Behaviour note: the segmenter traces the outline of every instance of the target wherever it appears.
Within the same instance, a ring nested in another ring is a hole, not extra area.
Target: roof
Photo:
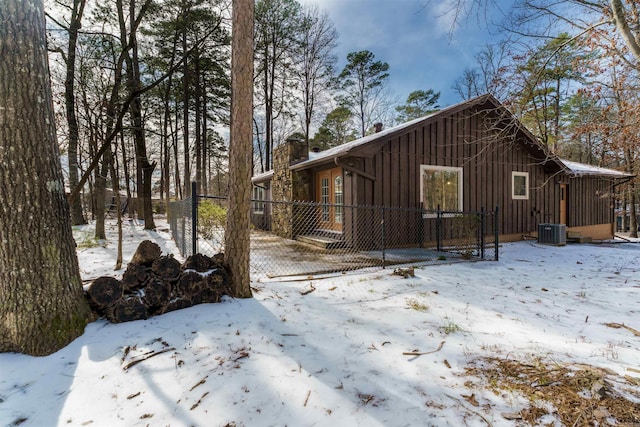
[[[296,170],[305,169],[314,165],[321,164],[338,157],[343,157],[349,154],[355,150],[367,144],[383,139],[388,136],[402,131],[424,121],[438,117],[448,115],[458,110],[468,108],[474,105],[489,103],[496,107],[500,107],[504,108],[500,102],[491,94],[485,94],[450,106],[433,113],[401,124],[381,131],[332,148],[310,156],[309,160],[304,161],[291,166],[291,170]]]
[[[349,142],[312,155],[310,155],[310,159],[291,166],[293,170],[306,168],[314,164],[321,163],[326,160],[336,157],[341,157],[349,153],[359,147],[394,133],[402,130],[422,121],[431,116],[430,115],[409,121],[400,125],[386,129],[381,131]],[[438,114],[436,112],[431,115]]]
[[[255,175],[251,178],[252,184],[257,184],[270,180],[273,176],[275,171],[271,170],[266,172]]]
[[[635,176],[635,175],[615,170],[584,164],[563,159],[559,159],[561,163],[566,167],[565,172],[574,176],[602,176],[621,179],[622,178],[630,178]]]
[[[290,170],[299,170],[322,164],[347,155],[377,141],[387,141],[386,137],[393,135],[420,123],[442,116],[446,116],[460,110],[469,108],[475,105],[489,104],[496,108],[501,108],[507,116],[518,124],[517,129],[526,135],[527,148],[534,151],[547,158],[548,164],[552,164],[561,169],[567,174],[575,177],[584,176],[600,176],[618,179],[631,178],[635,176],[624,172],[598,167],[561,159],[554,155],[547,152],[545,147],[538,143],[534,135],[525,127],[491,94],[485,94],[453,105],[433,113],[401,124],[329,149],[318,153],[309,153],[309,159],[290,166]],[[273,170],[253,177],[252,182],[256,183],[263,182],[272,178]]]

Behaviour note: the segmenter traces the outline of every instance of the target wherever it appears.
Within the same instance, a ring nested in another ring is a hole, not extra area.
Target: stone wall
[[[274,173],[271,181],[272,197],[273,202],[271,223],[273,232],[279,236],[291,239],[295,237],[294,220],[293,205],[279,202],[289,202],[305,200],[309,200],[309,181],[307,172],[299,173],[294,173],[290,170],[289,165],[308,159],[306,144],[302,140],[290,139],[273,150],[273,169]]]

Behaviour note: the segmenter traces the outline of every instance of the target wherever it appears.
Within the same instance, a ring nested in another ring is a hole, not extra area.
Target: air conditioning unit
[[[546,244],[559,245],[566,245],[566,224],[561,224],[539,223],[538,226],[538,243]]]

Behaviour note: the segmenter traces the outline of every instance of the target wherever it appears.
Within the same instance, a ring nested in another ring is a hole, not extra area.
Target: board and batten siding
[[[591,177],[583,177],[579,178],[570,178],[566,181],[568,185],[567,218],[568,226],[575,227],[586,226],[596,224],[604,224],[611,223],[612,219],[613,203],[613,197],[612,193],[614,183],[601,178]],[[586,205],[590,209],[585,209]]]
[[[529,141],[524,133],[516,130],[505,132],[487,128],[485,117],[492,112],[462,110],[447,116],[421,122],[398,133],[390,135],[380,142],[380,147],[374,154],[367,157],[349,157],[344,161],[367,174],[375,176],[375,181],[355,173],[345,176],[347,204],[416,208],[420,208],[420,165],[431,165],[463,168],[463,211],[493,210],[496,206],[500,209],[499,222],[500,234],[527,234],[536,231],[538,223],[548,222],[555,223],[560,221],[560,181],[568,184],[567,217],[568,227],[610,222],[610,185],[599,178],[571,178],[547,165],[539,150],[527,148]],[[524,200],[512,199],[512,175],[513,171],[529,173],[529,198]]]

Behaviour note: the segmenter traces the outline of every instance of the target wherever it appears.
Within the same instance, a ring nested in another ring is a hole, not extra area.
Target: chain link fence
[[[193,239],[194,230],[193,223],[193,212],[194,198],[188,198],[183,200],[170,202],[168,205],[167,216],[173,240],[175,241],[181,254],[185,257],[194,253],[193,249],[195,241]]]
[[[475,260],[498,260],[498,248],[497,211],[459,212],[436,211],[432,212],[416,209],[367,206],[350,206],[302,202],[260,201],[255,199],[251,204],[251,222],[250,259],[252,278],[318,275],[370,268],[381,268],[398,265],[423,265]],[[227,198],[199,196],[196,203],[191,199],[172,203],[169,210],[169,221],[173,235],[183,256],[198,252],[211,256],[224,250],[224,230],[226,223]],[[198,230],[194,234],[193,222]],[[192,215],[196,206],[197,215]]]

